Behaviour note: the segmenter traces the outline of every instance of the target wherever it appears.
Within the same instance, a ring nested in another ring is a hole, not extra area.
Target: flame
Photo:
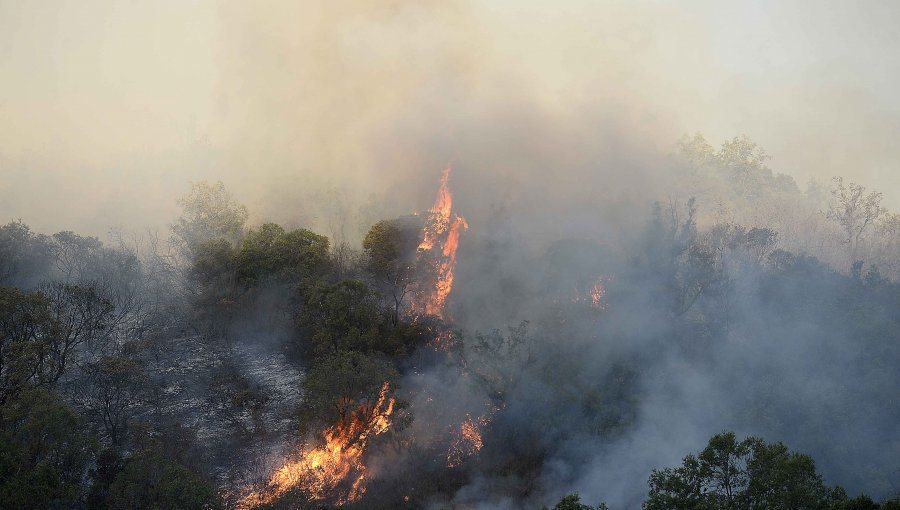
[[[464,459],[479,452],[483,446],[483,442],[481,432],[481,427],[487,425],[490,419],[486,416],[480,416],[477,420],[473,419],[471,415],[467,415],[467,418],[460,424],[459,433],[450,444],[447,457],[447,467],[452,468],[461,465]]]
[[[443,318],[443,311],[446,300],[452,290],[456,263],[456,254],[461,233],[468,229],[468,224],[464,217],[452,212],[453,198],[449,188],[449,176],[452,168],[450,164],[443,170],[437,198],[423,227],[422,240],[418,247],[419,252],[432,252],[439,247],[439,258],[436,269],[436,281],[433,288],[426,295],[423,301],[422,309],[427,314]]]
[[[572,304],[583,303],[589,303],[592,308],[601,311],[606,310],[607,304],[605,300],[606,294],[605,282],[608,278],[601,276],[590,287],[587,292],[582,293],[577,284],[572,290],[572,296],[570,300]],[[554,302],[559,302],[559,299],[554,299]]]
[[[423,239],[418,247],[418,251],[430,251],[438,240],[449,228],[452,208],[452,194],[449,189],[449,176],[451,169],[449,162],[442,172],[441,181],[436,201],[429,211],[429,218],[423,230]]]
[[[593,285],[590,290],[591,303],[593,308],[600,310],[606,310],[606,304],[603,300],[606,294],[605,288],[603,284],[603,279],[599,278]]]
[[[362,405],[351,413],[348,419],[340,421],[323,433],[325,445],[306,452],[296,461],[286,463],[271,476],[265,488],[251,491],[238,502],[237,508],[242,510],[273,502],[290,490],[301,487],[313,500],[320,500],[332,495],[337,488],[352,475],[356,477],[346,495],[338,496],[336,502],[337,507],[349,502],[358,501],[366,492],[366,468],[362,460],[369,438],[386,432],[391,426],[390,417],[394,410],[395,400],[388,397],[389,384],[384,382],[377,401],[374,405]]]

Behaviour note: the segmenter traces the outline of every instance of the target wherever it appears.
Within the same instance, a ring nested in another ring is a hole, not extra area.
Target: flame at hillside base
[[[264,488],[256,489],[242,497],[236,507],[242,510],[273,502],[290,490],[295,488],[303,490],[313,501],[334,497],[337,506],[359,500],[366,491],[366,467],[361,461],[370,437],[385,433],[392,425],[390,417],[394,409],[395,399],[387,396],[389,384],[384,382],[375,405],[363,405],[353,411],[347,420],[343,420],[325,431],[323,435],[325,441],[324,445],[302,454],[299,460],[287,463],[273,474]],[[352,476],[356,476],[346,494],[334,494],[342,484],[349,481]]]
[[[442,173],[438,195],[423,226],[422,240],[418,247],[419,255],[429,254],[436,255],[435,281],[432,288],[425,294],[420,307],[427,314],[443,318],[446,299],[452,291],[457,250],[461,233],[468,229],[468,223],[464,217],[453,212],[453,197],[449,187],[449,178],[452,167],[449,163]]]

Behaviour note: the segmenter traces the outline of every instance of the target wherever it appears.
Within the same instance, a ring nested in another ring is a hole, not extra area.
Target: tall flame
[[[359,500],[366,491],[366,467],[361,461],[370,437],[385,433],[391,426],[390,417],[394,410],[395,400],[388,397],[389,384],[384,382],[375,405],[363,405],[352,412],[348,418],[337,423],[323,433],[325,444],[302,454],[299,460],[287,463],[273,474],[265,487],[247,494],[238,502],[237,509],[248,509],[275,501],[291,489],[302,488],[314,501],[331,497],[343,482],[355,476],[353,483],[347,492],[336,497],[337,506]]]
[[[425,313],[443,318],[443,311],[446,300],[452,290],[456,263],[456,256],[461,232],[468,229],[468,224],[463,216],[453,213],[453,198],[449,186],[449,178],[452,167],[449,163],[442,173],[438,195],[433,206],[429,211],[429,215],[423,227],[422,240],[418,247],[419,252],[433,252],[438,249],[438,258],[436,270],[436,280],[433,288],[425,295],[422,306]]]
[[[442,172],[439,190],[435,203],[429,211],[429,217],[423,230],[423,238],[418,248],[419,251],[430,251],[438,240],[449,228],[452,209],[452,194],[449,189],[449,175],[452,168],[449,162]]]

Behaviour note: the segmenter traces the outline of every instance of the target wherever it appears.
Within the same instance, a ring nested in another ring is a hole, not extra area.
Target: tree
[[[166,510],[194,509],[199,510],[222,508],[221,501],[211,483],[185,466],[166,457],[156,448],[140,451],[127,461],[110,486],[106,506],[112,510],[124,510],[140,508]]]
[[[821,477],[816,471],[813,459],[808,455],[792,452],[782,443],[767,444],[761,440],[755,438],[752,442],[752,455],[746,467],[750,482],[747,488],[747,497],[750,509],[769,509],[782,510],[824,508],[831,504],[831,491],[825,486]]]
[[[580,496],[576,493],[565,496],[560,501],[560,502],[555,505],[552,510],[609,510],[606,504],[601,502],[595,507],[581,503]],[[549,510],[545,506],[543,510]]]
[[[791,452],[781,443],[768,444],[759,438],[750,437],[738,442],[733,433],[728,432],[712,436],[707,446],[697,457],[686,455],[680,468],[653,471],[649,480],[649,495],[643,506],[644,510],[685,509],[773,510],[826,509],[839,497],[837,492],[827,488],[816,471],[813,460],[807,455]]]
[[[268,276],[281,276],[297,281],[318,276],[329,267],[329,241],[327,237],[321,236],[305,229],[297,229],[289,231],[274,223],[266,223],[258,228],[247,233],[236,255],[237,277],[248,286]]]
[[[644,510],[711,510],[717,507],[705,497],[705,481],[710,476],[708,466],[703,465],[694,455],[687,455],[683,460],[681,467],[658,470],[653,470],[649,479],[649,496],[642,506]]]
[[[110,300],[100,295],[93,286],[84,286],[62,283],[44,285],[43,291],[49,297],[50,311],[58,326],[59,340],[51,344],[51,357],[53,361],[54,371],[50,376],[54,383],[61,378],[76,348],[85,342],[98,340],[98,336],[108,331],[114,322],[114,307]]]
[[[62,280],[69,282],[78,282],[92,279],[96,277],[98,263],[103,247],[102,242],[95,237],[84,237],[69,231],[62,231],[53,235],[54,246],[55,264]]]
[[[135,252],[122,246],[118,248],[110,248],[103,245],[97,238],[81,236],[69,231],[65,231],[52,235],[55,261],[59,283],[86,289],[91,288],[93,292],[111,304],[114,314],[108,320],[108,329],[110,334],[119,325],[129,322],[136,328],[141,328],[141,309],[146,300],[145,276],[143,267]]]
[[[304,408],[305,422],[313,418],[328,424],[339,423],[347,423],[355,409],[362,403],[372,404],[377,400],[383,384],[392,382],[398,378],[398,374],[392,363],[383,357],[352,351],[342,351],[325,356],[318,361],[309,372],[303,384],[305,397]]]
[[[707,446],[698,457],[706,478],[705,487],[707,492],[719,508],[739,508],[741,504],[741,496],[746,491],[749,480],[746,466],[750,452],[754,442],[752,437],[738,443],[734,434],[730,432],[722,434],[718,434],[711,438]]]
[[[248,217],[248,212],[245,206],[239,204],[225,188],[222,182],[211,184],[204,182],[192,184],[191,191],[177,202],[183,207],[183,214],[172,227],[175,238],[185,255],[189,256],[200,243],[213,239],[224,239],[234,244],[242,237],[244,225]]]
[[[230,320],[238,305],[237,301],[238,295],[236,287],[236,272],[234,250],[230,242],[225,239],[214,239],[200,242],[193,250],[192,266],[188,273],[188,283],[186,287],[190,297],[189,301],[194,317],[198,322],[205,325],[206,329],[217,334],[224,334],[230,324]]]
[[[728,179],[738,196],[753,198],[758,198],[765,186],[774,182],[771,170],[766,167],[765,163],[770,157],[765,150],[746,136],[739,136],[723,143],[716,157],[718,162],[726,173]]]
[[[32,288],[48,275],[53,259],[53,248],[51,242],[46,236],[35,234],[21,220],[0,226],[0,285],[13,286],[25,289]]]
[[[317,353],[335,353],[342,350],[369,351],[383,347],[382,320],[378,304],[373,293],[363,282],[356,280],[345,280],[335,284],[321,282],[310,289],[306,294],[303,308],[300,313],[300,324],[310,332],[312,345]]]
[[[61,369],[56,365],[60,360],[52,354],[59,351],[58,347],[61,337],[59,325],[50,311],[50,300],[40,292],[28,293],[14,288],[0,287],[0,405],[4,404],[6,400],[28,387],[50,384]]]
[[[865,234],[887,211],[881,204],[883,197],[881,193],[874,191],[866,194],[866,187],[851,182],[845,185],[842,177],[834,177],[832,181],[832,200],[825,217],[837,224],[843,233],[842,242],[848,246],[848,252],[851,263],[858,259],[860,244]]]
[[[405,298],[412,290],[416,275],[416,246],[418,242],[418,228],[412,229],[398,219],[378,222],[370,228],[363,242],[366,268],[377,279],[380,289],[391,298],[391,319],[395,324],[399,322]]]
[[[143,384],[145,379],[142,368],[134,360],[119,356],[108,356],[84,366],[83,375],[76,390],[75,401],[87,411],[89,416],[104,431],[106,436],[114,446],[119,446],[124,442],[131,420],[140,410],[143,403],[141,397],[144,392]]]
[[[80,497],[89,463],[96,445],[86,430],[84,419],[67,406],[59,396],[44,389],[32,389],[22,392],[0,409],[0,504],[0,508],[35,509],[76,507]]]

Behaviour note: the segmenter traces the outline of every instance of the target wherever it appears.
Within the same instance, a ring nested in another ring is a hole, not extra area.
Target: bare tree
[[[53,381],[60,380],[77,347],[87,342],[95,341],[106,334],[115,323],[115,309],[111,301],[103,296],[92,286],[83,286],[64,283],[52,283],[44,286],[43,292],[49,299],[49,310],[58,325],[58,341],[52,344],[51,354],[54,368],[51,377]]]
[[[875,224],[888,210],[880,204],[883,197],[880,192],[873,191],[867,194],[864,186],[853,183],[845,184],[842,177],[836,177],[832,179],[833,184],[831,191],[833,198],[826,214],[827,218],[837,223],[843,233],[842,242],[848,246],[848,252],[851,264],[857,260],[861,243],[867,230]]]

